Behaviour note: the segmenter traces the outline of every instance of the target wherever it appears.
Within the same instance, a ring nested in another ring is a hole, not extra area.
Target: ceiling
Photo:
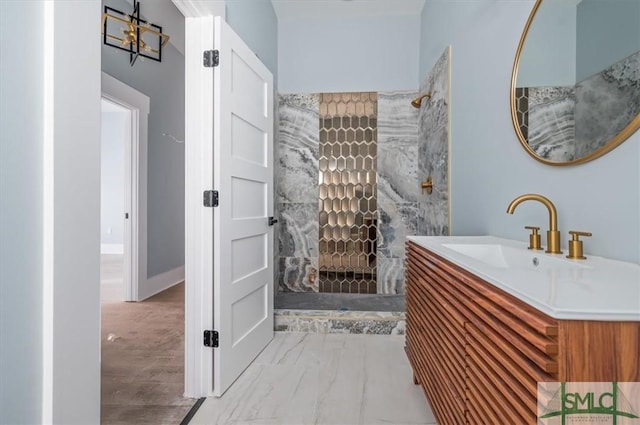
[[[367,17],[401,15],[408,15],[419,16],[426,0],[271,0],[277,16],[279,20],[287,20],[338,17]]]
[[[401,15],[419,16],[426,0],[271,0],[279,21],[288,20],[345,17],[343,18],[358,17],[394,16]],[[141,5],[141,12],[147,20],[163,27],[163,32],[170,35],[170,42],[184,55],[184,17],[175,6],[171,0],[142,0]],[[220,0],[207,0],[202,3],[220,3]],[[126,0],[129,4],[133,5],[133,0]],[[234,1],[249,1],[247,0],[230,0]]]

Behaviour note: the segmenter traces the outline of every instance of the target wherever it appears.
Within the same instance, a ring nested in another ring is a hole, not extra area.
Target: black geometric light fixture
[[[140,1],[134,0],[134,4],[133,11],[129,14],[124,13],[108,6],[104,6],[104,12],[102,16],[102,22],[103,44],[125,51],[129,52],[130,56],[130,65],[133,66],[138,57],[145,57],[156,61],[161,62],[162,58],[162,49],[167,43],[170,37],[162,32],[162,27],[146,21],[140,18]]]

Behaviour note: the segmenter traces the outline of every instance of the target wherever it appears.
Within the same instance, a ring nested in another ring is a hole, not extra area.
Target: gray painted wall
[[[607,68],[613,64],[640,50],[640,0],[583,0],[577,7],[578,22],[577,27],[577,81],[581,81]]]
[[[278,29],[279,59],[279,74],[278,89],[280,93],[304,93],[415,90],[418,83],[418,61],[420,22],[419,16],[379,17],[289,20],[280,21]]]
[[[276,15],[270,0],[226,0],[226,21],[244,41],[256,54],[272,73],[274,78],[274,85],[277,86],[278,76],[278,23]]]
[[[0,112],[3,121],[0,130],[0,424],[32,424],[41,422],[43,358],[40,337],[43,331],[42,263],[43,259],[43,210],[39,202],[43,197],[43,122],[39,118],[43,116],[42,96],[43,80],[41,56],[25,54],[25,50],[41,50],[44,31],[42,25],[30,25],[29,32],[16,43],[16,34],[24,33],[24,22],[44,22],[43,2],[13,2],[1,1],[0,6]]]
[[[520,146],[511,124],[509,98],[511,69],[520,34],[533,5],[533,0],[516,2],[484,0],[474,2],[456,0],[445,2],[427,2],[423,11],[420,56],[420,75],[426,75],[446,45],[452,44],[452,146],[451,195],[452,233],[456,235],[492,234],[525,241],[527,236],[523,225],[537,225],[547,228],[548,212],[541,205],[528,202],[519,207],[512,217],[504,212],[512,199],[521,194],[531,192],[540,193],[550,198],[558,208],[559,227],[563,234],[563,245],[566,250],[567,230],[591,230],[594,236],[585,241],[585,253],[636,262],[640,260],[640,133],[636,133],[622,145],[603,157],[583,165],[568,167],[550,167],[534,160]]]
[[[155,61],[138,59],[134,67],[129,66],[129,57],[127,53],[114,48],[102,45],[102,70],[150,97],[149,131],[148,136],[148,257],[147,274],[151,277],[184,265],[184,145],[176,143],[161,133],[168,133],[180,140],[184,140],[184,119],[185,115],[184,98],[184,57],[173,45],[168,44],[163,51],[163,59],[161,63]],[[131,6],[123,0],[108,0],[110,6],[123,11],[130,10]],[[142,11],[153,6],[153,2],[145,2]],[[176,8],[175,13],[181,16]]]
[[[119,112],[108,112],[102,111],[101,163],[101,244],[117,244],[122,245],[124,241],[124,221],[123,214],[125,210],[124,201],[124,144],[127,139],[127,134],[129,115],[127,111]]]

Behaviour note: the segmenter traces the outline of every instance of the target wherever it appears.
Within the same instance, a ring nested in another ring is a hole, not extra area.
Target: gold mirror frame
[[[521,54],[530,28],[537,12],[544,0],[537,0],[527,21],[520,39],[517,50],[512,72],[510,96],[511,117],[513,126],[520,143],[527,153],[535,159],[547,165],[558,166],[576,165],[588,162],[600,157],[614,149],[621,144],[640,128],[640,113],[617,135],[603,146],[583,157],[569,161],[561,162],[548,160],[539,156],[529,145],[520,128],[517,117],[516,96],[516,82]]]

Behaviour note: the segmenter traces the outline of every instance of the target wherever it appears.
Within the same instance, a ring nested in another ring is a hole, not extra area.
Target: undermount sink
[[[541,271],[580,268],[590,267],[565,259],[542,254],[542,251],[535,251],[499,244],[469,243],[443,243],[442,246],[455,251],[466,256],[482,262],[490,266],[500,268],[522,268]]]

